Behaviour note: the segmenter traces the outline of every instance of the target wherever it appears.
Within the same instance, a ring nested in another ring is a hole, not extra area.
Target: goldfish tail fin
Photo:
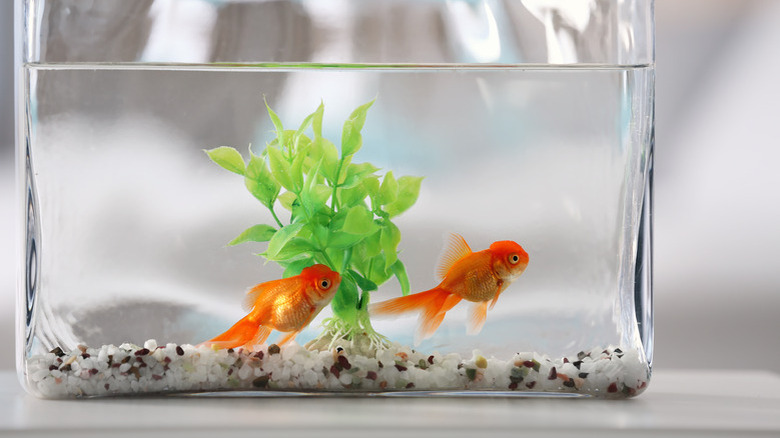
[[[484,324],[486,319],[486,315],[488,308],[488,301],[482,301],[474,304],[471,308],[468,325],[467,334],[472,335],[478,334],[481,330]]]
[[[225,332],[208,341],[203,342],[201,345],[205,345],[214,348],[234,348],[242,346],[250,347],[265,341],[272,330],[255,322],[249,317],[252,315],[247,315],[236,323]]]
[[[373,315],[396,315],[409,312],[425,310],[433,306],[438,308],[441,302],[450,294],[447,292],[438,288],[435,288],[430,290],[400,297],[369,305],[369,313]]]
[[[420,323],[415,338],[415,346],[421,341],[430,337],[440,325],[446,313],[460,301],[461,297],[450,293],[440,288],[435,288],[430,290],[381,302],[369,306],[369,312],[374,315],[395,315],[413,311],[420,311]]]

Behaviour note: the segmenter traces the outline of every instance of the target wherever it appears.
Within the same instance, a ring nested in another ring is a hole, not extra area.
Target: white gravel
[[[31,391],[45,398],[61,398],[139,394],[188,393],[238,390],[378,393],[395,391],[495,391],[499,394],[564,393],[619,398],[634,396],[644,391],[649,379],[648,367],[637,350],[613,347],[599,347],[564,358],[552,358],[535,352],[519,353],[507,359],[486,358],[476,349],[468,360],[457,354],[424,353],[394,343],[374,356],[348,355],[343,351],[309,351],[294,342],[280,349],[277,345],[264,346],[253,352],[244,349],[218,350],[186,344],[158,345],[155,340],[147,340],[142,347],[130,344],[107,345],[97,348],[82,346],[71,352],[57,351],[31,357],[26,362],[26,378]]]

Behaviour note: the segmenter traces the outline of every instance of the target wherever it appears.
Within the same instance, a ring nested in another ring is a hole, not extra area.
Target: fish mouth
[[[524,272],[525,271],[525,267],[522,267],[524,268],[514,271],[510,272],[508,278],[509,281],[513,281],[520,277]]]

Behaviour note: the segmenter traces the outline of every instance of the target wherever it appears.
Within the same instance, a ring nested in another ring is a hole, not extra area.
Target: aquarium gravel
[[[468,360],[457,354],[424,353],[399,344],[377,351],[375,357],[350,354],[340,347],[325,351],[311,351],[294,342],[282,347],[272,344],[253,351],[241,348],[220,350],[186,344],[158,345],[155,340],[147,340],[142,347],[127,343],[118,346],[110,345],[94,348],[81,345],[73,351],[64,352],[58,347],[48,353],[29,358],[27,371],[32,385],[45,397],[58,398],[135,394],[152,394],[241,390],[285,392],[296,391],[365,393],[395,391],[491,391],[499,394],[521,392],[558,392],[621,398],[638,394],[644,390],[649,378],[646,367],[636,350],[622,350],[616,347],[596,348],[569,357],[553,358],[535,353],[518,353],[508,360],[484,357],[477,349]]]

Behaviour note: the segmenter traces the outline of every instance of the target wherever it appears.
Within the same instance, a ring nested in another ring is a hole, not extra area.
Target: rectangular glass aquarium
[[[17,34],[23,41],[18,73],[18,149],[20,249],[17,351],[19,377],[28,391],[40,397],[59,398],[152,394],[254,394],[561,395],[624,398],[641,394],[649,383],[652,361],[651,243],[654,69],[652,0],[339,0],[134,0],[25,0],[17,4]]]

